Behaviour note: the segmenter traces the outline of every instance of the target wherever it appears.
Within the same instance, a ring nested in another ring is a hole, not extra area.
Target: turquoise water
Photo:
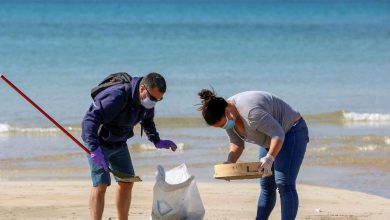
[[[328,185],[363,191],[389,197],[389,192],[381,186],[389,181],[390,132],[390,3],[382,1],[220,1],[213,3],[202,1],[114,1],[107,3],[100,1],[0,1],[0,72],[4,74],[62,124],[66,125],[79,138],[79,124],[91,101],[89,94],[90,89],[109,73],[123,71],[139,76],[155,70],[167,78],[168,88],[164,101],[156,107],[161,135],[179,142],[182,150],[174,154],[155,150],[139,137],[129,141],[134,163],[146,178],[152,178],[157,164],[172,166],[185,161],[199,178],[210,181],[213,164],[221,162],[226,158],[227,141],[223,131],[206,127],[199,118],[200,114],[196,111],[199,100],[196,94],[202,88],[212,87],[222,96],[227,97],[245,90],[266,90],[278,95],[297,109],[308,119],[311,141],[301,175],[302,182]],[[1,179],[36,178],[89,178],[83,153],[34,109],[5,84],[0,82],[0,169],[3,168]],[[246,149],[243,160],[256,160],[257,145]],[[43,168],[57,172],[40,172]],[[367,183],[374,184],[372,188],[365,187]]]

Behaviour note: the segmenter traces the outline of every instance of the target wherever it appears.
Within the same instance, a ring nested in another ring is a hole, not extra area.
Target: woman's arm
[[[230,144],[228,158],[226,162],[224,163],[236,163],[239,158],[244,150],[244,147],[241,147],[235,144],[231,143]]]
[[[269,149],[268,154],[269,154],[274,157],[275,159],[277,155],[281,149],[283,144],[283,140],[277,137],[273,137],[271,140]]]
[[[279,122],[271,115],[263,110],[259,108],[254,108],[249,114],[248,119],[249,117],[249,122],[252,127],[262,133],[270,137],[271,139],[270,141],[268,154],[269,154],[274,158],[275,158],[281,149],[283,145],[285,134],[283,129]]]

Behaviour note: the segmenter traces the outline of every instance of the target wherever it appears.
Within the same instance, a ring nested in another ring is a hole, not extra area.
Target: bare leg
[[[90,202],[89,200],[90,206],[90,213],[91,219],[96,220],[101,220],[104,209],[104,202],[105,194],[107,187],[107,185],[100,185],[96,187],[94,187],[91,189],[90,198]]]
[[[131,202],[131,195],[133,184],[134,183],[118,182],[118,185],[116,189],[116,203],[118,215],[118,219],[121,220],[127,220],[128,218],[129,211]]]

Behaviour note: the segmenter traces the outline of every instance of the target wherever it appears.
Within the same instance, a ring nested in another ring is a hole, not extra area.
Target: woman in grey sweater
[[[214,127],[226,129],[230,142],[230,146],[227,163],[235,163],[239,158],[245,148],[245,142],[256,144],[260,146],[259,157],[261,164],[259,171],[263,173],[263,178],[260,179],[261,191],[258,203],[257,215],[256,220],[267,219],[275,205],[276,199],[276,189],[278,188],[281,202],[282,220],[295,219],[298,208],[298,195],[296,189],[296,180],[306,149],[307,143],[309,142],[308,129],[304,120],[298,112],[281,99],[269,93],[260,91],[248,91],[237,94],[227,99],[218,96],[212,91],[204,89],[198,93],[202,101],[202,106],[198,109],[201,111],[206,123]]]

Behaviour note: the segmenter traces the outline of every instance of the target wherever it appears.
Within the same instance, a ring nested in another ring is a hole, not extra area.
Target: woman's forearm
[[[243,147],[240,147],[234,144],[230,144],[229,155],[228,153],[228,158],[227,162],[236,163],[239,158],[241,155],[244,149]]]
[[[275,158],[276,158],[277,155],[280,151],[283,145],[283,141],[279,138],[272,138],[271,140],[270,147],[268,153],[269,154]]]

